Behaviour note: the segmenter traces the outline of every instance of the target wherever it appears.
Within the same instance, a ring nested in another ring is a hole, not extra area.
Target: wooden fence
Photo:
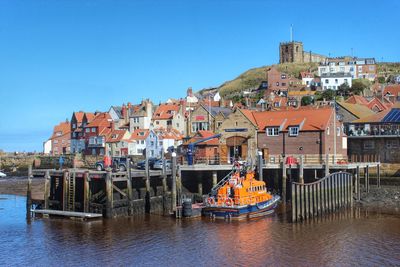
[[[338,172],[329,175],[313,183],[304,184],[292,182],[291,186],[292,192],[292,221],[295,222],[334,212],[341,208],[352,206],[353,196],[353,191],[352,176],[350,173],[342,172]]]

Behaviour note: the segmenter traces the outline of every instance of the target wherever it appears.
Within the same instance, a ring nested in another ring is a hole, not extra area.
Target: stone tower
[[[280,43],[280,54],[279,52],[280,58],[280,63],[302,63],[304,62],[303,51],[303,44],[304,43],[300,42],[293,41],[291,42]]]

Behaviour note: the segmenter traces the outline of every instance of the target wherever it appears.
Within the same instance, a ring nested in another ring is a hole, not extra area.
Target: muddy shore
[[[5,194],[20,195],[25,196],[27,191],[27,177],[9,177],[5,178],[0,178],[0,194]],[[44,185],[44,179],[40,179],[36,178],[32,180],[32,197],[35,199],[43,199]]]

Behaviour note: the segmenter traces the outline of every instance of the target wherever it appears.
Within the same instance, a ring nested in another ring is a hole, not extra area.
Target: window
[[[58,140],[54,140],[54,144],[57,144],[58,142]]]
[[[338,84],[338,79],[335,79],[335,83]]]
[[[326,68],[321,68],[320,71],[321,73],[325,73],[326,72]]]
[[[387,140],[386,143],[386,148],[398,148],[398,140]]]
[[[279,82],[276,82],[276,86],[279,86]]]
[[[289,136],[298,136],[299,131],[299,127],[297,126],[293,127],[289,127]]]
[[[192,125],[192,132],[196,132],[200,130],[209,130],[209,126],[208,122],[193,122]]]
[[[176,127],[179,128],[179,123],[176,123]]]
[[[74,124],[76,123],[72,124],[72,128],[75,129],[76,128],[76,124]]]
[[[154,146],[154,141],[151,141],[150,144],[152,146]]]
[[[344,83],[347,84],[348,84],[348,79],[344,79]]]
[[[137,149],[137,154],[142,154],[143,153],[143,149]]]
[[[330,135],[330,127],[327,127],[326,134],[329,135]]]
[[[145,143],[144,140],[141,140],[141,144],[143,145]]]
[[[286,83],[282,83],[282,86],[286,86]]]
[[[345,67],[340,67],[340,71],[343,72],[345,71]]]
[[[279,134],[279,128],[277,127],[268,127],[266,133],[267,131],[267,136],[278,136]]]
[[[217,122],[217,128],[219,128],[222,124],[222,122]]]
[[[159,121],[156,121],[156,125],[159,125]]]
[[[91,128],[91,132],[94,132],[92,133],[96,132],[96,128]]]
[[[365,142],[364,140],[364,145],[363,145],[365,150],[370,150],[375,149],[375,145],[374,140],[366,140]]]
[[[282,74],[281,77],[281,79],[286,79],[286,74]]]
[[[328,84],[329,84],[329,80],[327,79],[325,79],[325,83]]]
[[[340,136],[341,134],[341,129],[342,128],[338,127],[337,126],[336,131],[337,136]]]
[[[96,155],[96,149],[94,147],[92,150],[92,155]]]
[[[369,71],[374,71],[375,70],[375,66],[369,66]]]
[[[159,146],[162,146],[163,145],[163,141],[159,141]]]

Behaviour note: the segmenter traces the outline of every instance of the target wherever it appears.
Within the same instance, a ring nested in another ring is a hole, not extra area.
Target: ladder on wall
[[[74,211],[75,209],[75,175],[71,175],[73,176],[70,176],[68,192],[68,210],[70,211]]]

